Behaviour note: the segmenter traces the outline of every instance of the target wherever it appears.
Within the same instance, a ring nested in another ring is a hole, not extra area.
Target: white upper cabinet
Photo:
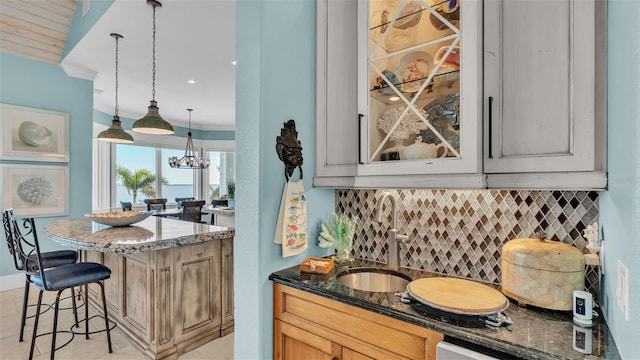
[[[497,0],[317,0],[317,104],[316,175],[313,185],[333,187],[526,188],[604,188],[606,184],[605,161],[606,113],[603,87],[606,51],[606,32],[597,33],[598,27],[606,28],[606,3],[589,0],[520,1]],[[571,178],[577,174],[580,180],[576,182]]]
[[[604,96],[596,91],[602,80],[598,73],[600,66],[596,55],[604,53],[604,43],[596,38],[603,22],[596,19],[596,2],[587,0],[522,1],[485,0],[484,5],[484,55],[485,151],[484,172],[488,174],[501,173],[550,173],[538,179],[548,183],[528,186],[567,188],[575,186],[566,174],[585,172],[583,180],[600,178],[595,183],[578,185],[577,187],[603,187],[607,184],[604,170],[604,152],[600,143],[604,141]],[[488,176],[489,187],[514,187],[514,176]],[[525,182],[534,178],[523,176]]]
[[[478,1],[438,0],[372,0],[359,2],[358,14],[359,30],[358,54],[359,76],[358,111],[362,116],[358,176],[376,176],[448,174],[465,173],[478,174],[481,159],[478,155],[479,135],[482,112],[480,99],[481,83],[481,9]]]
[[[316,175],[313,185],[343,187],[395,186],[402,187],[459,187],[480,188],[485,186],[481,172],[482,155],[480,151],[482,110],[481,95],[482,58],[481,7],[479,1],[467,0],[462,4],[456,0],[398,0],[348,1],[318,0],[317,5],[317,106]]]
[[[356,102],[357,92],[357,1],[336,1],[318,0],[317,4],[316,105],[316,172],[314,184],[320,186],[332,186],[341,184],[334,182],[343,176],[356,176],[358,115]]]

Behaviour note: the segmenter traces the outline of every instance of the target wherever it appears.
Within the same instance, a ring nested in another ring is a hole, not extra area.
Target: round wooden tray
[[[439,277],[433,277],[431,278],[423,278],[415,280],[409,283],[407,287],[407,291],[411,297],[419,302],[437,309],[457,314],[472,315],[490,315],[507,309],[509,305],[508,299],[499,291],[486,285],[481,284],[473,281],[455,278]]]

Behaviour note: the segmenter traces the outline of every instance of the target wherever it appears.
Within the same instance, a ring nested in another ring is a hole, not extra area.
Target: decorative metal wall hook
[[[300,171],[300,179],[303,179],[303,172],[302,165],[303,163],[302,148],[301,142],[297,138],[298,133],[296,130],[295,121],[292,119],[284,123],[284,126],[281,130],[281,135],[276,137],[276,151],[280,160],[284,162],[285,168],[285,178],[288,182],[296,167],[298,167]]]

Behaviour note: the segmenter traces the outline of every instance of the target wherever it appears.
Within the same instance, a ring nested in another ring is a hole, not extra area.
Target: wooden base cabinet
[[[149,359],[174,359],[212,340],[233,332],[233,238],[229,238],[134,254],[121,254],[87,251],[83,254],[85,260],[104,264],[112,270],[111,278],[105,281],[105,292],[110,320],[116,322],[121,333]],[[89,302],[101,312],[102,304],[98,290],[89,287]]]
[[[420,327],[303,291],[275,283],[274,288],[274,359],[283,360],[306,359],[347,360],[392,359],[435,359],[437,343],[444,339],[442,334]]]

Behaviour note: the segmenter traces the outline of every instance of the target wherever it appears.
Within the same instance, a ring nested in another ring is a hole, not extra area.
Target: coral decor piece
[[[389,138],[391,141],[408,139],[411,134],[419,134],[420,131],[428,129],[427,124],[420,118],[413,111],[409,110],[402,119]],[[389,133],[398,120],[405,108],[404,105],[386,110],[377,122],[377,127],[387,133]],[[428,119],[428,114],[423,109],[419,109],[420,113],[424,116],[425,119]]]
[[[355,223],[348,216],[344,215],[339,216],[334,212],[329,220],[322,224],[321,227],[322,231],[319,237],[319,247],[326,248],[332,247],[336,249],[336,255],[334,260],[338,262],[350,261],[350,255],[353,244],[353,238],[355,231]]]

